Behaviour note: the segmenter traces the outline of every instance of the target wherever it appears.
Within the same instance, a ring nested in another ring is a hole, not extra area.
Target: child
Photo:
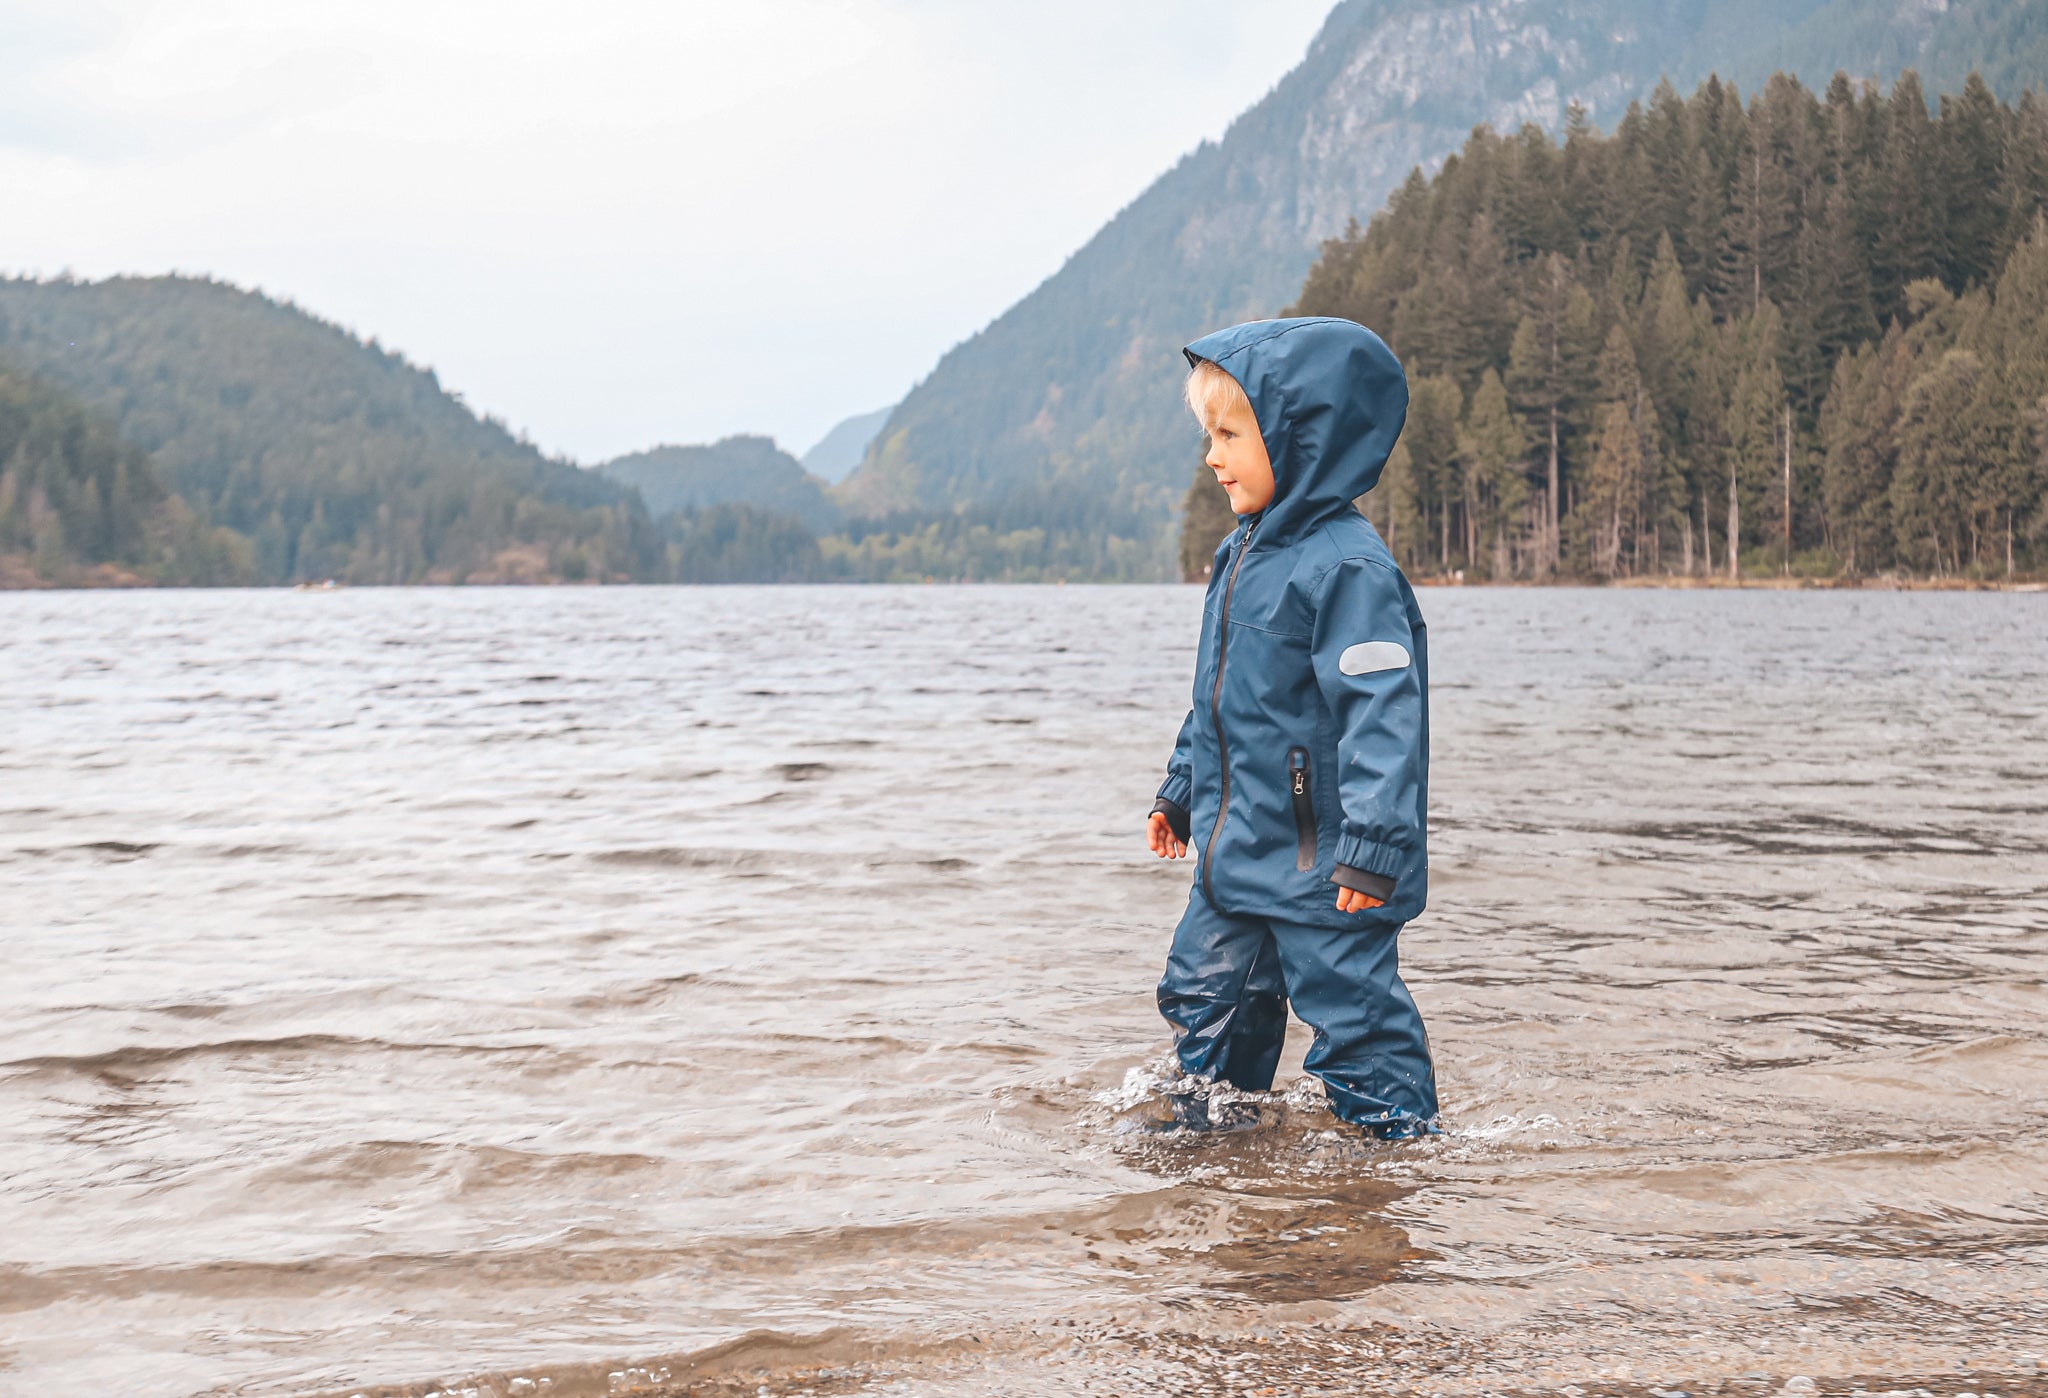
[[[1288,1001],[1315,1033],[1305,1066],[1323,1080],[1335,1114],[1381,1140],[1436,1133],[1437,1099],[1424,1025],[1397,968],[1398,931],[1424,909],[1428,723],[1425,628],[1414,595],[1383,542],[1352,502],[1376,484],[1405,419],[1408,392],[1400,362],[1372,331],[1338,318],[1249,322],[1189,345],[1186,398],[1211,438],[1208,459],[1242,523],[1218,549],[1205,602],[1193,697],[1148,825],[1148,845],[1163,858],[1179,858],[1196,844],[1197,876],[1157,994],[1186,1074],[1248,1090],[1270,1089],[1282,1046]],[[1177,1103],[1184,1125],[1211,1126],[1203,1098]]]

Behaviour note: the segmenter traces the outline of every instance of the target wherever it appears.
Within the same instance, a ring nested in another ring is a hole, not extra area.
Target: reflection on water
[[[2048,612],[2036,596],[1492,591],[1426,593],[1437,679],[1433,909],[1407,933],[1403,964],[1431,1026],[1451,1135],[1392,1148],[1343,1135],[1305,1082],[1247,1104],[1253,1129],[1205,1138],[1160,1131],[1152,986],[1188,873],[1145,856],[1137,830],[1185,699],[1198,595],[1176,588],[58,595],[0,596],[0,895],[10,960],[0,1003],[0,1391],[159,1394],[462,1390],[927,1393],[1700,1389],[1808,1374],[1822,1386],[2026,1389],[2048,1351]]]

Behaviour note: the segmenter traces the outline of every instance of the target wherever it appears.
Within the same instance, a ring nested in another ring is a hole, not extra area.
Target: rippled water
[[[977,588],[0,595],[0,1392],[157,1394],[424,1391],[1054,1393],[1427,1391],[1896,1378],[2024,1391],[2048,1341],[2048,596],[1486,590],[1427,592],[1435,679],[1434,907],[1405,934],[1404,962],[1436,1044],[1449,1137],[1375,1149],[1338,1134],[1305,1083],[1265,1104],[1261,1130],[1210,1140],[1150,1132],[1164,1031],[1149,998],[1188,875],[1143,853],[1139,827],[1186,699],[1199,594],[1192,589]]]

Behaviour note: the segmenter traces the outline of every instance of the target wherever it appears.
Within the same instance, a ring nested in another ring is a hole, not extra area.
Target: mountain
[[[1994,93],[2012,101],[2048,82],[2048,6],[2019,0],[1892,0],[1832,0],[1779,39],[1752,47],[1745,70],[1734,70],[1753,86],[1759,73],[1779,70],[1799,74],[1816,83],[1840,69],[1854,78],[1887,79],[1910,68],[1918,73],[1925,91],[1959,93],[1973,71],[1983,78]]]
[[[829,484],[839,483],[858,466],[870,444],[885,424],[893,408],[884,409],[843,419],[801,458],[802,465],[808,472]]]
[[[1976,78],[1940,99],[1937,118],[1910,72],[1886,94],[1838,76],[1821,95],[1778,75],[1746,102],[1712,79],[1686,100],[1665,85],[1607,136],[1575,122],[1561,144],[1540,133],[1476,133],[1431,181],[1410,183],[1362,234],[1331,241],[1309,274],[1296,309],[1380,325],[1408,371],[1412,393],[1406,429],[1365,509],[1409,570],[1497,579],[1760,573],[2009,576],[2048,569],[2048,105],[2032,94],[2005,106]],[[1229,524],[1191,512],[1182,557],[1206,560]]]
[[[163,481],[147,454],[121,439],[109,423],[60,386],[0,365],[0,587],[162,583],[191,585],[242,582],[252,572],[247,540],[197,521]]]
[[[736,504],[796,518],[812,531],[822,532],[837,526],[841,512],[825,492],[824,483],[806,472],[800,463],[765,436],[737,435],[709,445],[661,446],[608,461],[596,468],[603,477],[637,489],[656,518],[721,505]]]
[[[1007,529],[1047,529],[1047,552],[1095,562],[1098,576],[1175,576],[1174,515],[1197,451],[1194,431],[1177,399],[1178,346],[1219,325],[1275,313],[1294,297],[1322,242],[1371,215],[1414,168],[1433,169],[1480,122],[1509,133],[1528,123],[1557,132],[1576,101],[1590,120],[1612,125],[1665,74],[1687,87],[1714,69],[1752,86],[1784,60],[1824,80],[1838,66],[1873,76],[1926,55],[1951,63],[2017,56],[2002,83],[2041,82],[2028,37],[2039,31],[2039,0],[1372,0],[1345,0],[1334,9],[1303,62],[1213,144],[1203,144],[1147,189],[1029,296],[947,355],[895,410],[839,496],[867,514],[980,510],[1003,515]],[[1064,517],[1078,512],[1092,547],[1060,538],[1076,526],[1039,508],[1050,500]]]
[[[254,580],[271,583],[330,577],[360,583],[656,579],[667,574],[669,554],[633,489],[545,455],[442,388],[432,372],[288,304],[210,280],[171,276],[97,281],[0,279],[0,354],[79,396],[126,441],[146,452],[165,483],[194,515],[249,539]]]

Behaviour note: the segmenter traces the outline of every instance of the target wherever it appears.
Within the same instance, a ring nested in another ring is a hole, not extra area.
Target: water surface
[[[2048,598],[2015,595],[1433,590],[1433,908],[1404,938],[1408,977],[1432,1029],[1450,1136],[1425,1145],[1372,1149],[1337,1131],[1308,1082],[1274,1096],[1257,1132],[1206,1141],[1150,1133],[1165,1032],[1149,999],[1188,875],[1143,853],[1138,830],[1187,699],[1197,591],[1068,587],[0,595],[0,1392],[144,1394],[492,1391],[682,1390],[951,1393],[1477,1390],[1597,1383],[1713,1385],[1755,1374],[2019,1383],[2048,1346]]]

